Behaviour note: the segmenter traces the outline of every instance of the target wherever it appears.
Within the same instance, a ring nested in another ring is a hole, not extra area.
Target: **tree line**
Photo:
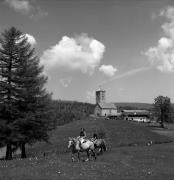
[[[68,123],[73,121],[82,119],[89,116],[89,115],[94,113],[94,110],[95,106],[96,105],[87,103],[72,101],[68,101],[54,100],[52,101],[53,111],[52,117],[55,121],[55,125],[60,125]]]

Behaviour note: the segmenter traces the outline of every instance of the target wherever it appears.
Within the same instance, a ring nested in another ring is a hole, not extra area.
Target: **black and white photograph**
[[[0,0],[0,180],[165,180],[174,180],[174,175],[174,0],[169,0]]]

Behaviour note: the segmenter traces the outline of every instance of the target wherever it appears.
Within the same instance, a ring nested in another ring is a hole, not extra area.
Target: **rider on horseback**
[[[86,136],[86,132],[84,128],[81,128],[80,134],[80,138],[81,137],[85,138]]]
[[[84,143],[86,140],[85,141],[86,136],[86,132],[84,128],[81,128],[80,134],[81,135],[76,138],[80,141],[80,144]]]
[[[98,137],[97,133],[95,133],[94,132],[93,137],[94,140],[98,139]]]
[[[96,142],[98,138],[98,137],[97,133],[94,133],[93,136],[92,140],[91,138],[92,142],[94,142],[95,149],[97,147]]]

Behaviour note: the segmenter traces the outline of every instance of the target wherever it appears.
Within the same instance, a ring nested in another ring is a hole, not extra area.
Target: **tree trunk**
[[[8,143],[6,147],[7,147],[6,152],[6,154],[5,159],[8,160],[12,160],[12,148],[10,143]]]
[[[26,154],[25,148],[25,144],[26,143],[22,142],[21,147],[21,158],[26,158],[27,157]]]
[[[164,128],[164,112],[165,111],[161,110],[161,121],[160,122],[161,128]]]

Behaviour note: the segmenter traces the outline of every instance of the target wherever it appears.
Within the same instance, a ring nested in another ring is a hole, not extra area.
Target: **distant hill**
[[[147,103],[138,103],[124,102],[116,102],[118,103],[114,103],[119,109],[123,109],[121,108],[126,109],[152,109],[153,108],[153,104]]]
[[[129,110],[134,109],[152,109],[153,108],[153,104],[148,103],[144,103],[130,102],[115,102],[117,103],[114,102],[115,105],[120,109],[131,109]],[[171,105],[174,109],[174,103],[173,103]]]

